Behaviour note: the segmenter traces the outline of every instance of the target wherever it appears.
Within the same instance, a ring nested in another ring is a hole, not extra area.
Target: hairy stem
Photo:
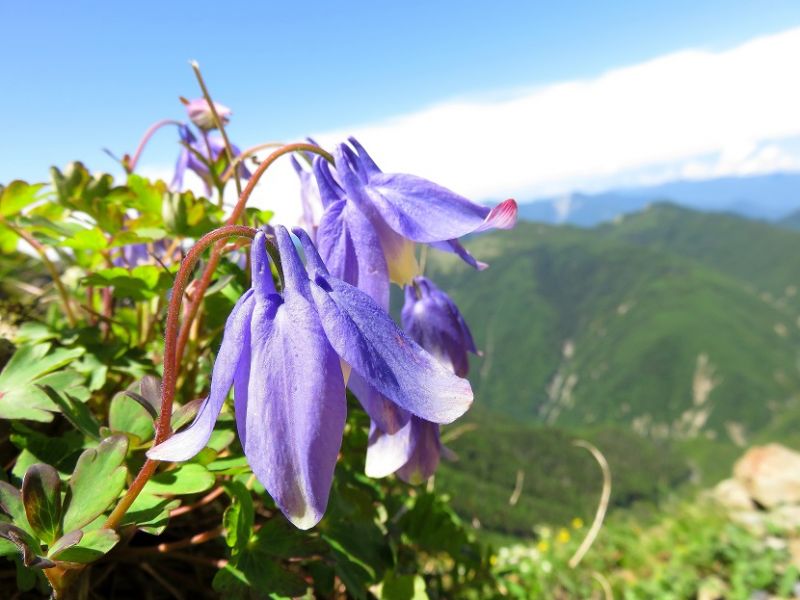
[[[174,282],[169,304],[165,334],[165,347],[163,363],[162,395],[160,412],[156,427],[154,444],[159,444],[168,438],[171,432],[171,419],[177,376],[176,349],[182,299],[193,269],[197,261],[205,249],[219,240],[234,236],[254,238],[256,231],[249,227],[229,225],[212,231],[198,240],[182,262]],[[125,514],[155,470],[157,461],[147,459],[124,496],[117,505],[104,524],[105,528],[116,528]]]
[[[259,166],[251,177],[226,223],[231,225],[237,222],[244,211],[247,201],[260,178],[275,161],[282,156],[293,152],[304,151],[318,154],[332,163],[334,158],[327,152],[316,145],[305,143],[294,143],[285,145],[271,153]],[[221,252],[225,242],[221,242],[213,248],[207,265],[191,301],[178,339],[177,350],[177,363],[182,360],[191,329],[191,324],[198,312],[206,291],[210,284],[215,270],[221,257]]]

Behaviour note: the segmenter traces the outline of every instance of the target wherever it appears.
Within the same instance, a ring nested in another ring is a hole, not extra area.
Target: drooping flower
[[[204,98],[199,98],[191,100],[187,100],[181,99],[185,106],[190,120],[201,130],[208,131],[216,128],[212,112],[208,101]],[[232,114],[231,109],[219,103],[215,102],[213,103],[222,125],[227,125]]]
[[[414,243],[426,243],[438,249],[453,252],[478,269],[486,267],[470,255],[457,239],[463,236],[495,228],[512,228],[516,222],[517,206],[515,200],[507,200],[492,208],[477,204],[435,183],[413,175],[382,172],[360,144],[350,137],[350,146],[341,143],[334,151],[335,173],[326,161],[315,159],[315,172],[326,213],[323,217],[318,233],[318,243],[323,257],[334,273],[353,283],[346,275],[369,273],[373,278],[381,280],[380,288],[387,288],[390,279],[401,285],[408,283],[418,272],[414,251]],[[373,234],[368,238],[361,233],[367,227]],[[386,294],[378,293],[375,299],[380,303]],[[373,293],[375,285],[366,291]],[[378,251],[384,259],[377,259]]]
[[[184,177],[187,169],[195,173],[204,183],[206,195],[210,196],[212,188],[213,180],[207,163],[214,164],[225,152],[225,143],[220,135],[208,135],[199,140],[186,125],[181,125],[178,130],[183,145],[177,161],[171,186],[173,190],[182,190]],[[239,175],[242,179],[249,179],[251,175],[243,161],[237,167]],[[241,151],[237,146],[232,144],[231,147],[234,158],[240,155]],[[197,155],[203,156],[204,161]]]
[[[405,287],[405,301],[401,313],[401,319],[403,327],[415,341],[449,367],[460,377],[466,377],[469,370],[468,353],[479,354],[468,326],[453,300],[430,280],[423,276],[416,276],[411,285]]]
[[[427,278],[418,275],[405,290],[405,301],[401,314],[402,325],[414,340],[460,377],[466,377],[469,371],[468,352],[478,354],[470,330],[454,302]],[[439,425],[411,414],[407,424],[395,431],[383,429],[374,421],[371,427],[367,456],[366,471],[368,475],[378,477],[395,472],[402,480],[415,484],[426,480],[436,471],[442,451],[439,435]]]
[[[238,301],[227,321],[221,347],[213,369],[210,393],[190,426],[148,452],[152,459],[175,461],[190,459],[206,445],[230,387],[234,387],[234,408],[240,440],[254,473],[287,517],[299,528],[313,527],[324,514],[344,427],[346,407],[345,384],[341,361],[392,402],[412,414],[437,423],[451,422],[465,412],[473,399],[469,382],[456,376],[395,325],[390,316],[365,293],[329,274],[307,233],[296,229],[307,260],[304,267],[287,230],[278,226],[276,234],[284,281],[280,293],[273,282],[263,229],[255,236],[252,249],[252,288]]]

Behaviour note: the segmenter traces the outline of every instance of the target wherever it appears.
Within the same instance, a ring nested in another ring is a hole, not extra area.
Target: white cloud
[[[752,40],[728,51],[685,50],[637,65],[613,69],[595,78],[556,83],[492,101],[455,100],[377,123],[314,135],[327,148],[351,135],[357,136],[384,170],[414,173],[429,178],[478,201],[511,197],[525,200],[546,194],[559,194],[579,188],[593,188],[635,184],[682,177],[697,178],[758,173],[800,168],[800,155],[782,150],[781,140],[800,135],[800,28]],[[292,222],[299,213],[297,180],[287,160],[277,162],[254,193],[253,204],[276,209],[281,222]]]
[[[720,53],[689,49],[634,66],[615,69],[593,79],[557,83],[536,89],[504,101],[488,102],[461,101],[446,103],[380,123],[317,136],[325,145],[337,142],[350,132],[358,137],[384,169],[411,172],[426,176],[473,198],[484,199],[514,196],[525,199],[538,194],[566,191],[594,179],[607,181],[623,173],[665,163],[687,162],[700,155],[721,154],[721,164],[713,176],[720,174],[746,174],[770,168],[797,167],[797,161],[777,156],[775,146],[753,152],[764,141],[800,135],[800,28],[761,38]]]

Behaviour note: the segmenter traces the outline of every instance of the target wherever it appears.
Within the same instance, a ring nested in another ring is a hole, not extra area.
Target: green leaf
[[[124,463],[128,447],[128,440],[124,436],[116,435],[105,439],[94,449],[88,449],[81,454],[69,482],[69,493],[67,497],[63,523],[64,530],[71,531],[82,527],[99,516],[118,498],[125,485],[127,469]]]
[[[81,540],[83,536],[83,531],[79,530],[74,530],[62,536],[62,537],[55,541],[48,551],[48,558],[55,560],[59,558],[64,551],[78,544]]]
[[[91,229],[86,229],[75,232],[71,237],[63,241],[61,245],[79,250],[87,250],[98,251],[108,247],[108,241],[106,237],[100,229],[96,227]]]
[[[154,422],[153,417],[145,407],[150,405],[144,403],[144,399],[138,401],[130,391],[122,391],[113,397],[109,410],[109,426],[112,431],[126,433],[132,437],[132,441],[136,446],[152,438],[154,434]]]
[[[14,544],[20,552],[24,566],[31,568],[46,568],[54,566],[54,563],[40,556],[41,552],[41,548],[37,540],[29,534],[20,528],[8,523],[0,523],[0,538],[4,539]]]
[[[47,544],[50,545],[59,537],[62,507],[61,502],[61,481],[58,473],[52,466],[40,463],[31,466],[27,471],[23,479],[21,495],[28,521],[36,535]]]
[[[140,530],[153,535],[160,535],[167,527],[169,520],[169,513],[180,505],[180,501],[176,499],[166,499],[143,492],[139,494],[121,521],[120,525],[136,525]]]
[[[226,543],[232,550],[232,555],[236,555],[244,549],[248,543],[253,532],[254,516],[254,508],[250,490],[243,484],[239,482],[228,482],[224,484],[225,491],[230,495],[232,502],[223,515],[223,525],[226,531]]]
[[[44,184],[29,184],[23,181],[15,180],[2,190],[0,197],[0,216],[7,217],[17,213],[27,206],[35,202],[40,198],[36,195]]]
[[[52,420],[52,412],[58,411],[58,406],[44,392],[32,385],[38,379],[67,364],[84,353],[84,349],[57,349],[50,352],[50,344],[20,346],[0,374],[0,418],[11,419],[25,419],[46,422]]]
[[[172,470],[161,472],[153,476],[144,487],[143,492],[153,495],[185,495],[203,492],[213,487],[216,478],[206,468],[198,464],[190,463],[185,463]]]
[[[87,564],[100,558],[109,552],[119,542],[119,537],[117,533],[110,529],[98,529],[85,532],[78,543],[69,547],[65,548],[59,553],[58,561]]]
[[[84,436],[74,430],[70,430],[59,436],[41,434],[29,428],[20,422],[14,422],[13,427],[15,432],[11,434],[10,440],[21,451],[12,470],[14,476],[22,479],[27,469],[32,465],[39,462],[50,464],[66,477],[71,473],[83,448]]]
[[[263,594],[277,594],[282,596],[293,597],[304,596],[309,586],[298,574],[289,571],[273,561],[249,552],[245,552],[240,557],[236,565],[229,564],[218,571],[212,583],[214,590],[221,594],[223,598],[252,598],[251,590]]]
[[[15,525],[24,530],[31,535],[35,534],[28,521],[20,491],[8,483],[0,480],[0,507],[11,519]]]
[[[380,596],[380,600],[429,600],[424,580],[421,576],[413,574],[400,575],[388,570],[383,581]]]
[[[68,394],[63,394],[58,392],[48,385],[37,385],[37,387],[43,391],[53,403],[57,405],[66,419],[77,429],[87,436],[95,440],[99,440],[99,424],[87,406]]]

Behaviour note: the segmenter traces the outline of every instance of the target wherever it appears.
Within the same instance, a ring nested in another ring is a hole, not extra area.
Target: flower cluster
[[[478,270],[487,267],[468,253],[457,238],[492,228],[511,228],[516,221],[516,203],[510,199],[491,209],[414,175],[383,173],[359,143],[353,138],[335,148],[333,164],[317,156],[310,171],[293,162],[301,178],[305,229],[295,229],[306,260],[302,261],[287,229],[279,226],[273,231],[280,264],[271,264],[267,250],[268,232],[260,230],[252,243],[252,287],[238,302],[228,320],[212,375],[211,390],[192,425],[149,451],[151,459],[183,461],[197,454],[207,443],[230,388],[234,389],[234,409],[240,441],[254,473],[286,516],[300,529],[313,526],[322,518],[327,502],[346,417],[345,388],[349,387],[372,420],[365,472],[377,478],[392,473],[413,484],[429,478],[437,467],[442,450],[438,427],[461,416],[472,402],[467,353],[478,353],[468,327],[452,300],[419,272],[414,244],[424,244],[456,254]],[[401,329],[388,314],[390,281],[406,286]],[[273,265],[280,275],[278,287],[273,278]],[[321,218],[315,219],[315,208],[321,209]]]

